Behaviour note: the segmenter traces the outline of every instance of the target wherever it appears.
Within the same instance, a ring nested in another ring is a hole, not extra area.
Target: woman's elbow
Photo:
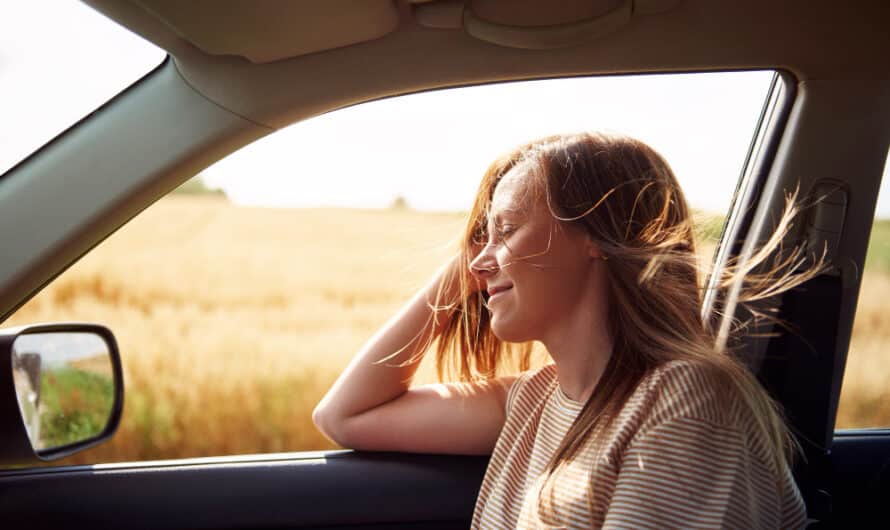
[[[334,414],[321,403],[314,408],[312,415],[312,420],[318,430],[325,436],[332,441],[343,446],[342,436],[338,436],[338,432],[342,429],[338,429],[338,420]]]
[[[342,447],[356,449],[374,449],[373,444],[370,444],[369,436],[371,433],[365,432],[360,428],[361,422],[355,422],[356,417],[341,416],[320,404],[313,409],[312,420],[318,430],[330,440]]]

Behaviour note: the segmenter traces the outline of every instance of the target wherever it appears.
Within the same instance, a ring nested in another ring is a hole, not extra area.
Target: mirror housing
[[[119,352],[115,338],[109,329],[101,325],[81,323],[52,323],[32,325],[0,330],[0,465],[27,465],[63,458],[103,442],[113,435],[119,424],[123,407],[123,378]],[[100,425],[107,409],[107,423]]]

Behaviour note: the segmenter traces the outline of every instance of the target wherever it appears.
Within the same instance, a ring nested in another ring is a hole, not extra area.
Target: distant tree
[[[400,195],[395,197],[395,198],[390,205],[390,209],[395,210],[404,210],[411,209],[407,201],[403,196]]]
[[[193,195],[213,195],[225,197],[225,193],[222,189],[209,187],[204,181],[202,175],[198,174],[185,182],[171,192],[172,194]]]

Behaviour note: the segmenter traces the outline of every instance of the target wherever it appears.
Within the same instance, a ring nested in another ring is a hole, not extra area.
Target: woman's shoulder
[[[659,423],[680,418],[695,419],[720,424],[734,423],[736,412],[733,385],[728,373],[720,368],[719,364],[696,360],[674,360],[662,364],[650,370],[641,380],[625,407],[635,408],[649,416],[651,421]]]
[[[620,415],[635,422],[658,423],[679,418],[697,419],[719,424],[735,423],[738,414],[736,394],[729,374],[717,364],[699,360],[672,360],[650,369],[642,378],[629,398],[622,407]],[[558,384],[556,368],[552,363],[537,369],[520,372],[509,390],[506,403],[508,412],[516,402],[529,404],[538,403],[555,391]]]
[[[646,377],[657,381],[671,383],[675,382],[703,389],[719,382],[722,373],[714,363],[698,359],[678,359],[665,362],[655,367],[648,372]]]

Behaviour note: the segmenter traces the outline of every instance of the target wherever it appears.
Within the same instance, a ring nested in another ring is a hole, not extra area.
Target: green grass
[[[694,228],[697,242],[704,242],[715,243],[719,240],[725,220],[724,215],[712,214],[694,210],[692,213],[694,221]]]
[[[69,367],[45,370],[42,374],[40,404],[41,414],[40,436],[42,448],[55,447],[84,440],[100,434],[104,429],[109,419],[114,399],[114,384],[110,377]]]

